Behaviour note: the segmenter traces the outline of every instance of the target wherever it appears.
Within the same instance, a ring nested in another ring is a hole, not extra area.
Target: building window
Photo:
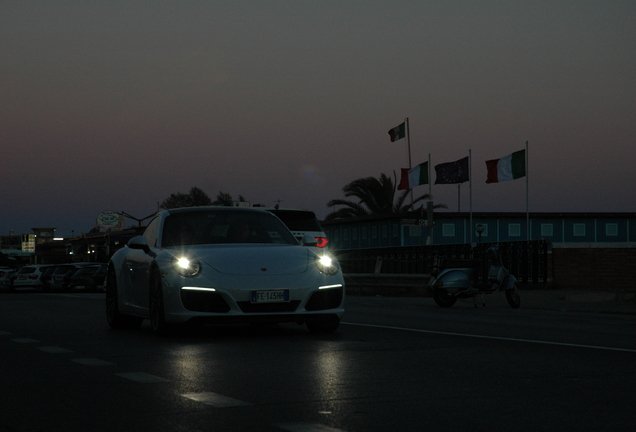
[[[509,224],[508,227],[508,235],[511,237],[517,237],[521,236],[521,225],[519,224]]]
[[[606,226],[606,236],[618,236],[618,224],[614,223],[607,223]]]
[[[393,237],[398,237],[399,232],[399,228],[397,224],[394,224],[393,227]]]
[[[348,228],[344,228],[346,229],[343,229],[343,241],[348,241],[348,230],[349,232]]]
[[[580,223],[577,223],[573,224],[573,235],[576,236],[585,236],[586,230],[585,224]]]
[[[554,235],[553,224],[541,224],[541,237],[550,237]]]
[[[361,230],[361,235],[363,240],[366,240],[367,238],[367,227],[362,227]]]
[[[382,236],[383,238],[387,238],[388,236],[388,226],[384,225],[382,227]]]
[[[443,237],[454,237],[455,235],[455,225],[453,224],[443,224],[442,227],[442,233]]]
[[[409,226],[409,236],[412,237],[421,237],[422,233],[422,228],[419,226]]]
[[[377,232],[377,227],[375,226],[373,226],[371,230],[372,232],[371,236],[372,236],[373,239],[376,239],[378,235]]]
[[[352,238],[354,241],[358,239],[358,230],[357,228],[353,228],[352,231]]]

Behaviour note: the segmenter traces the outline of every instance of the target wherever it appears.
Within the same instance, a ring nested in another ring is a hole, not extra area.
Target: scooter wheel
[[[510,289],[505,290],[507,300],[509,304],[512,308],[516,309],[520,307],[520,297],[518,291],[517,285],[516,284]]]
[[[450,307],[454,305],[456,301],[456,297],[452,295],[445,289],[436,289],[433,293],[433,297],[436,303],[441,307],[445,308]]]

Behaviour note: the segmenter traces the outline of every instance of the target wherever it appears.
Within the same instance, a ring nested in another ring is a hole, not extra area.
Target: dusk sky
[[[387,131],[409,118],[413,166],[426,161],[430,152],[432,166],[472,155],[472,211],[525,211],[526,179],[486,185],[486,161],[520,150],[529,142],[529,211],[551,212],[636,212],[636,1],[538,1],[366,0],[362,1],[70,0],[45,1],[1,0],[0,5],[0,233],[30,233],[33,227],[56,227],[58,236],[89,231],[102,210],[124,211],[141,219],[157,210],[157,204],[175,192],[187,193],[195,185],[214,199],[219,190],[261,204],[314,210],[321,219],[329,212],[327,201],[344,197],[340,189],[353,179],[397,172],[408,166],[407,139],[391,142]],[[433,185],[434,203],[445,203],[450,211],[458,211],[457,185]],[[461,185],[461,211],[469,211],[469,182]],[[414,194],[428,193],[428,186],[417,186]]]

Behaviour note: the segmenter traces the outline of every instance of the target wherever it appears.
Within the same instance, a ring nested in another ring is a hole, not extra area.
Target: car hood
[[[212,248],[200,249],[195,252],[198,259],[203,263],[221,273],[235,275],[286,275],[304,273],[307,269],[310,253],[308,248],[299,246],[275,245],[263,244],[265,245],[225,245]]]

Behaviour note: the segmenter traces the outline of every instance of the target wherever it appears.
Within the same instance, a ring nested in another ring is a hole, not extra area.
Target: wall
[[[557,288],[591,290],[624,291],[636,292],[636,244],[598,243],[581,244],[577,243],[553,243],[549,272],[553,287]]]

